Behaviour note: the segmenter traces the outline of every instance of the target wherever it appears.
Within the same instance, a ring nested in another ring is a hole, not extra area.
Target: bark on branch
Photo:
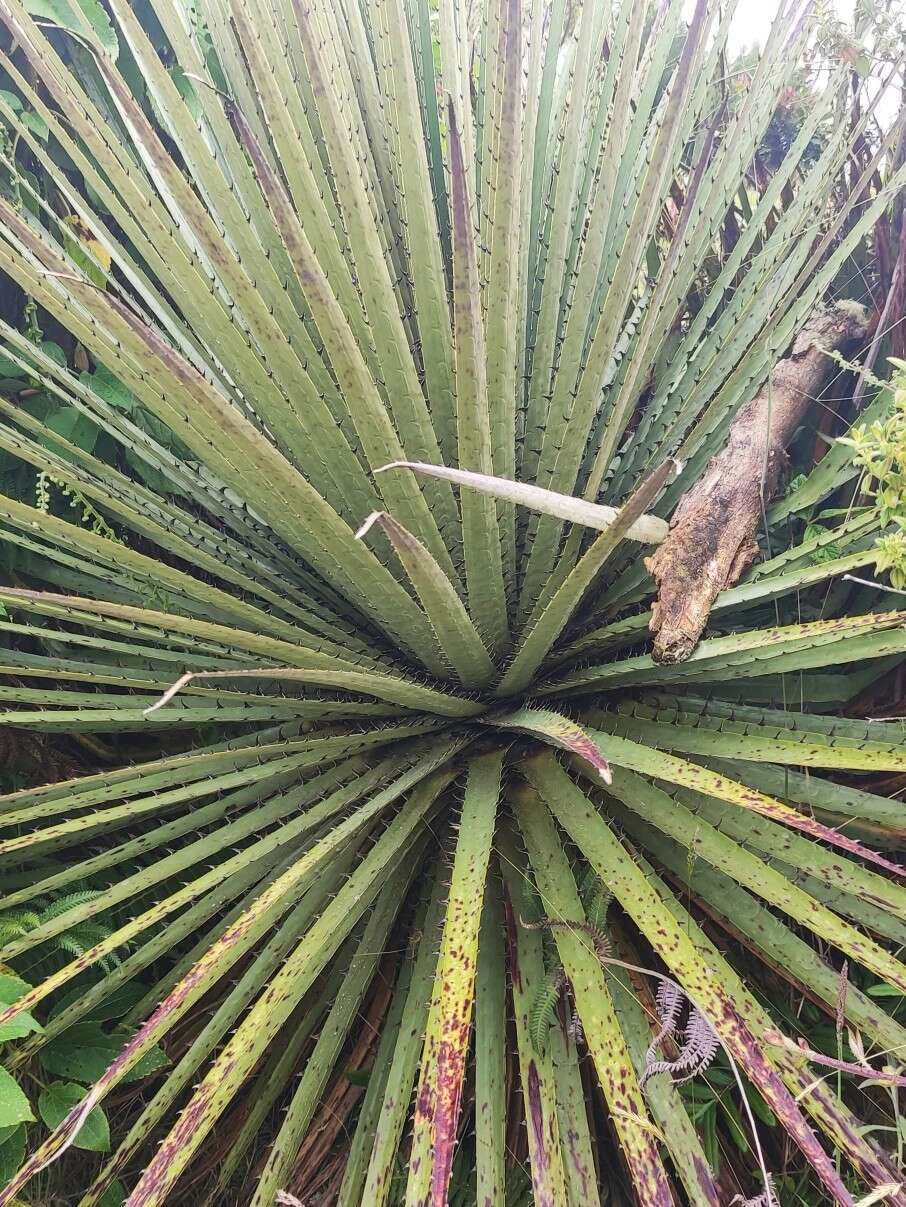
[[[849,350],[868,333],[868,317],[864,308],[853,302],[841,302],[809,319],[794,343],[789,356],[777,363],[768,383],[740,412],[733,422],[726,447],[710,461],[701,479],[682,499],[673,516],[667,538],[645,562],[658,587],[649,629],[655,634],[653,657],[666,664],[683,660],[693,652],[705,628],[714,599],[723,590],[735,583],[758,555],[757,536],[765,506],[776,491],[786,459],[786,449],[814,398],[818,395],[835,367],[826,350]]]

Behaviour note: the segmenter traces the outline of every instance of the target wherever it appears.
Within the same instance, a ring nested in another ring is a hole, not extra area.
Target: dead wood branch
[[[766,386],[736,415],[725,448],[710,461],[702,477],[682,499],[673,516],[667,538],[645,562],[658,587],[650,627],[655,636],[653,657],[668,664],[686,659],[693,652],[705,628],[712,605],[719,592],[735,584],[759,553],[757,537],[765,506],[776,492],[786,460],[786,449],[811,405],[836,367],[827,350],[850,351],[868,332],[868,317],[863,307],[851,302],[840,302],[812,317],[797,337],[788,356],[777,363]]]

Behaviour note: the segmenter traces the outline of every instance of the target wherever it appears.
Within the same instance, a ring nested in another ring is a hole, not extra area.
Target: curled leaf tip
[[[382,511],[378,510],[370,513],[362,524],[355,533],[355,539],[362,539],[376,522],[380,522],[386,513]]]
[[[388,470],[399,468],[414,468],[416,463],[399,459],[398,461],[392,461],[374,469],[373,473],[382,473]]]
[[[148,716],[164,706],[184,687],[196,676],[190,672],[183,675],[168,688],[155,703],[143,711],[143,716]]]
[[[510,712],[500,712],[490,715],[483,723],[506,729],[514,729],[576,755],[592,765],[604,783],[609,785],[612,780],[610,764],[597,745],[585,730],[570,718],[551,710],[523,707]]]

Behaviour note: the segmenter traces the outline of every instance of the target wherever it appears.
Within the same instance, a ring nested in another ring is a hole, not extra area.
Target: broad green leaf
[[[19,1039],[29,1034],[43,1030],[41,1024],[27,1011],[22,1011],[9,1021],[0,1025],[0,1041],[6,1041]],[[0,1004],[5,1005],[11,1004],[0,997]]]
[[[20,1167],[24,1159],[26,1147],[26,1127],[21,1123],[3,1128],[3,1134],[0,1140],[0,1184],[4,1185],[10,1180]]]
[[[122,985],[106,996],[102,1000],[83,1015],[83,1023],[100,1023],[119,1018],[128,1013],[135,1004],[141,1000],[147,992],[148,987],[138,982],[131,981]],[[86,992],[82,987],[76,987],[61,997],[54,1005],[50,1013],[51,1020],[69,1007],[79,1002]]]
[[[4,1068],[0,1066],[0,1127],[9,1127],[25,1122],[32,1121],[35,1117],[32,1112],[28,1099],[12,1075]]]
[[[106,54],[116,58],[118,51],[118,42],[106,11],[97,0],[26,0],[26,9],[36,21],[51,23],[81,36],[92,34]]]
[[[83,1022],[75,1025],[47,1044],[41,1051],[39,1058],[42,1067],[50,1073],[70,1081],[79,1081],[87,1085],[99,1079],[122,1049],[123,1043],[113,1036],[104,1032],[99,1024],[94,1022]]]
[[[73,1108],[83,1100],[88,1092],[84,1086],[62,1081],[52,1081],[42,1090],[38,1100],[38,1108],[42,1119],[50,1129],[57,1127]],[[95,1106],[88,1113],[75,1134],[73,1143],[76,1148],[91,1152],[107,1152],[110,1147],[110,1132],[107,1119],[100,1107]]]
[[[1,971],[0,976],[0,999],[5,1005],[14,1001],[25,992],[32,988],[30,984],[20,977],[9,971]]]
[[[126,1202],[126,1191],[122,1183],[117,1180],[113,1182],[100,1199],[98,1203],[98,1207],[123,1207]]]
[[[53,412],[46,421],[47,428],[71,443],[87,452],[91,452],[95,445],[99,430],[93,422],[73,407],[65,407]]]
[[[130,1070],[123,1080],[127,1083],[140,1080],[165,1067],[171,1063],[169,1057],[158,1044],[148,1049],[145,1053]],[[116,1039],[123,1047],[131,1037],[131,1032],[115,1031],[111,1037]]]
[[[0,378],[7,379],[16,379],[26,377],[27,373],[22,367],[10,358],[0,352]]]
[[[42,141],[46,143],[49,138],[49,129],[41,114],[28,110],[22,113],[22,122],[27,127]]]
[[[175,64],[168,69],[171,76],[190,113],[195,120],[200,120],[202,113],[202,107],[194,86],[188,79],[184,70],[180,64]]]

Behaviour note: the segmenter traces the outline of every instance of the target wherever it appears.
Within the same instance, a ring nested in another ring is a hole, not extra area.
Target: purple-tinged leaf
[[[588,735],[598,748],[601,755],[617,764],[646,775],[688,788],[747,809],[847,851],[900,877],[906,877],[906,869],[860,843],[800,812],[786,804],[703,766],[609,733],[588,729]]]
[[[407,1207],[445,1207],[458,1133],[460,1105],[471,1033],[481,915],[496,820],[503,756],[502,750],[475,758],[470,765],[453,864],[449,896],[423,1052],[420,1080],[416,1096],[413,1136],[406,1199]]]
[[[536,708],[527,706],[508,712],[498,712],[479,719],[481,724],[508,730],[515,730],[576,755],[592,766],[604,783],[609,784],[611,780],[610,764],[598,745],[580,725],[569,718],[552,710]]]
[[[706,1016],[729,1054],[748,1075],[825,1186],[833,1202],[843,1207],[853,1207],[852,1197],[758,1037],[753,1034],[718,975],[711,968],[652,887],[642,870],[613,834],[605,819],[551,756],[525,761],[524,772],[566,831],[618,899],[690,997]]]
[[[583,1023],[592,1060],[630,1172],[638,1201],[652,1207],[671,1207],[673,1197],[657,1145],[656,1130],[649,1117],[628,1048],[616,1014],[601,961],[608,958],[609,944],[601,944],[597,936],[589,943],[588,925],[561,837],[550,814],[537,793],[523,786],[511,794],[516,814],[526,845],[539,893],[550,919],[540,924],[552,928],[559,953],[572,988],[578,1014]]]

